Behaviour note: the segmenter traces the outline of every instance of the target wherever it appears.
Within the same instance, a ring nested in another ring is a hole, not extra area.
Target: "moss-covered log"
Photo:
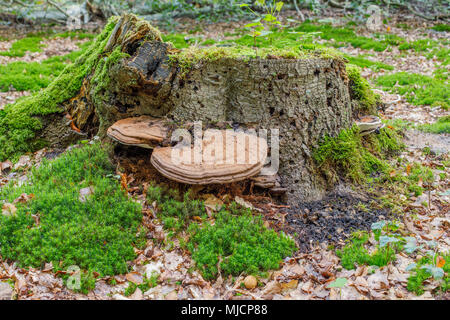
[[[31,150],[44,143],[59,146],[65,145],[85,134],[96,134],[104,138],[109,126],[117,120],[138,115],[149,115],[155,117],[164,117],[177,123],[201,120],[204,125],[227,121],[250,127],[280,130],[280,163],[279,174],[290,200],[319,198],[325,190],[325,181],[317,173],[311,155],[311,150],[325,134],[335,135],[342,129],[351,125],[358,104],[352,103],[351,87],[344,60],[338,56],[326,51],[309,52],[260,49],[256,58],[252,48],[209,47],[204,49],[192,48],[180,52],[169,43],[162,42],[159,32],[143,21],[132,15],[126,15],[120,18],[113,18],[86,54],[61,74],[50,87],[35,96],[8,107],[0,115],[0,139],[3,144],[11,142],[10,147],[0,146],[0,160]],[[19,116],[24,120],[18,121],[13,116]]]

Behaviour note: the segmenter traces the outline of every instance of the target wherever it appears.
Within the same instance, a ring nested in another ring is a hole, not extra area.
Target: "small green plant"
[[[326,287],[331,288],[339,288],[339,291],[340,297],[342,300],[342,288],[347,284],[348,280],[345,278],[337,278],[336,280],[331,283]]]
[[[265,13],[261,14],[251,9],[250,4],[240,4],[240,7],[245,7],[257,18],[251,23],[244,26],[252,29],[252,36],[254,40],[254,46],[256,51],[256,39],[257,37],[269,35],[270,46],[274,42],[271,36],[276,30],[282,26],[280,21],[278,19],[281,10],[284,4],[282,1],[267,3],[266,0],[256,0],[254,3],[255,6],[263,8],[264,12]]]
[[[369,239],[369,234],[366,232],[355,232],[347,245],[336,251],[337,256],[341,258],[341,263],[344,268],[350,270],[359,265],[377,266],[380,267],[388,264],[396,259],[395,254],[399,250],[402,240],[397,235],[393,234],[398,228],[396,224],[392,222],[381,221],[372,225],[372,229],[375,239],[378,243],[374,252],[370,254],[365,246]]]
[[[142,283],[140,284],[136,284],[132,282],[129,282],[129,284],[127,288],[126,288],[124,292],[124,296],[128,297],[135,293],[136,289],[139,288],[143,293],[147,291],[152,288],[156,287],[158,284],[158,280],[159,276],[158,274],[154,274],[149,277],[146,276],[148,275],[144,275],[144,278]]]
[[[428,279],[432,278],[440,282],[440,290],[443,292],[447,292],[450,288],[450,254],[439,254],[432,251],[415,263],[412,264],[407,267],[407,271],[412,272],[408,279],[407,289],[412,292],[418,295],[422,295],[424,292],[424,282]]]

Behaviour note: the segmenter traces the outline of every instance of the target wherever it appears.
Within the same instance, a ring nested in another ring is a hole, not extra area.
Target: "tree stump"
[[[69,114],[73,122],[72,129],[66,127],[72,136],[77,137],[73,130],[73,125],[81,131],[106,137],[107,128],[116,121],[124,118],[142,115],[165,118],[176,123],[202,121],[204,127],[214,123],[228,121],[246,128],[279,129],[280,160],[279,171],[283,188],[287,188],[287,201],[319,199],[327,188],[325,179],[318,173],[312,158],[312,150],[324,135],[335,135],[352,124],[354,107],[351,97],[345,61],[338,57],[315,54],[299,59],[285,58],[268,55],[264,58],[259,57],[253,58],[226,55],[226,48],[216,49],[224,52],[216,58],[195,60],[188,65],[182,65],[176,58],[180,52],[169,43],[164,43],[156,30],[147,23],[131,15],[124,15],[117,22],[95,66],[86,76],[77,95],[61,104],[61,111]],[[44,121],[44,126],[36,136],[49,140],[52,145],[61,143],[50,128],[57,121]]]

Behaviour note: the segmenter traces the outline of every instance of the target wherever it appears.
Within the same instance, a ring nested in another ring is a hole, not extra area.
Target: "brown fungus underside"
[[[109,127],[119,120],[144,115],[162,119],[176,126],[189,122],[202,121],[204,128],[222,122],[229,122],[241,128],[267,129],[270,143],[270,129],[279,129],[279,165],[277,185],[286,189],[286,200],[290,201],[317,199],[322,197],[327,187],[325,179],[320,175],[311,157],[311,151],[325,134],[336,136],[340,130],[350,127],[353,122],[353,104],[350,95],[345,63],[342,59],[317,55],[300,59],[277,59],[222,57],[212,60],[205,59],[192,64],[187,71],[171,61],[170,56],[177,53],[171,44],[162,42],[158,34],[149,24],[131,15],[125,15],[118,22],[105,49],[105,60],[119,50],[127,56],[105,62],[102,76],[103,85],[93,80],[98,70],[86,78],[79,95],[66,103],[65,107],[72,118],[74,125],[84,132],[93,132],[104,138]]]

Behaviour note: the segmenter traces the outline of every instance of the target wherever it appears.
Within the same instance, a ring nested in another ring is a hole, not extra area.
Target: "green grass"
[[[426,124],[419,126],[419,129],[425,132],[440,134],[445,133],[450,134],[450,116],[446,116],[438,119],[435,123],[431,124]]]
[[[136,258],[133,246],[142,217],[140,205],[128,198],[117,180],[113,178],[114,167],[110,162],[106,153],[100,143],[79,148],[75,148],[53,161],[44,160],[38,168],[32,170],[29,181],[21,186],[13,183],[1,189],[0,198],[10,203],[24,194],[33,195],[32,199],[24,203],[16,203],[17,211],[16,215],[11,217],[0,215],[0,251],[2,258],[17,261],[20,266],[40,268],[45,262],[52,262],[55,270],[63,270],[72,265],[78,265],[81,269],[98,272],[101,276],[126,273],[128,269],[127,262]],[[79,201],[80,189],[90,187],[94,190],[85,202]]]
[[[414,74],[403,72],[380,76],[376,79],[376,83],[385,90],[398,93],[406,96],[407,101],[415,105],[441,105],[445,110],[448,109],[450,102],[450,89],[446,80],[431,77],[419,74]]]
[[[32,37],[27,37],[22,39],[16,40],[8,51],[1,51],[0,54],[1,56],[18,57],[23,57],[27,51],[32,52],[40,52],[42,49],[43,45],[41,44],[42,38],[40,37],[30,36]]]

